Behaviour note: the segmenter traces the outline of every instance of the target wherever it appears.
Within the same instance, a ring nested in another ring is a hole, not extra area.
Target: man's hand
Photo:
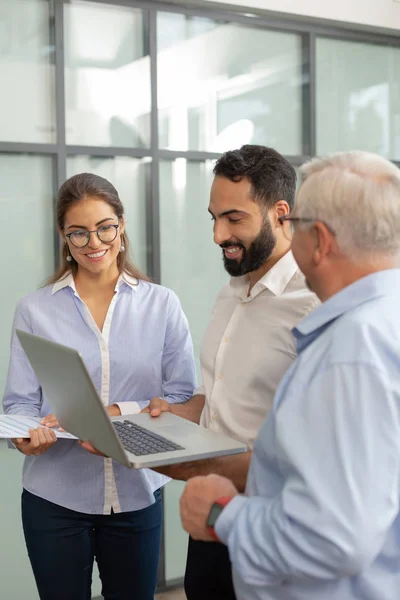
[[[145,413],[149,413],[153,417],[158,417],[163,412],[171,412],[171,406],[166,400],[156,397],[150,400],[150,404],[140,412]]]
[[[212,505],[218,498],[225,497],[232,497],[238,495],[238,491],[231,481],[223,477],[212,474],[204,477],[195,477],[189,480],[181,497],[180,502],[180,511],[183,528],[196,540],[211,541],[215,541],[208,531],[206,523]]]
[[[18,450],[27,456],[31,456],[32,455],[37,456],[47,451],[51,447],[52,447],[57,440],[55,433],[46,427],[40,427],[34,430],[32,429],[29,430],[30,438],[15,438],[11,440]]]

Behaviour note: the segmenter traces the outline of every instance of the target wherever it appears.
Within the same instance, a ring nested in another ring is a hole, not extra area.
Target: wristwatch
[[[212,504],[207,520],[206,524],[209,532],[215,541],[221,542],[216,533],[214,528],[217,520],[221,513],[229,502],[231,501],[233,497],[220,497]]]

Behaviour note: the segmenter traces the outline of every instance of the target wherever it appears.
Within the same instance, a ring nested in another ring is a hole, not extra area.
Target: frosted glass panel
[[[3,393],[9,358],[9,345],[12,321],[16,303],[20,297],[35,290],[54,270],[54,227],[52,181],[52,159],[39,156],[14,155],[0,154],[0,209],[3,225],[2,251],[0,257],[0,271],[2,275],[2,282],[0,294],[1,311],[0,316],[0,380],[1,398]],[[0,441],[0,480],[8,483],[2,489],[0,508],[0,527],[2,542],[0,546],[0,575],[2,598],[38,600],[38,596],[25,547],[22,531],[20,512],[20,503],[22,467],[22,457],[20,453],[8,449],[5,442]]]
[[[158,17],[158,87],[159,133],[161,147],[176,150],[203,150],[221,152],[247,143],[262,144],[275,147],[283,154],[294,155],[302,153],[302,69],[301,36],[247,27],[227,22],[215,22],[209,19],[159,12]]]
[[[1,297],[0,329],[2,333],[0,344],[0,388],[3,392],[8,360],[8,350],[12,320],[16,303],[20,297],[38,288],[54,269],[54,257],[55,253],[52,169],[52,159],[38,156],[14,155],[0,154],[0,210],[4,224],[2,246],[3,250],[0,256],[0,271],[2,275]]]
[[[0,0],[0,80],[1,84],[0,103],[0,140],[13,142],[52,143],[56,141],[54,67],[53,63],[54,49],[50,43],[50,3],[46,0]]]
[[[180,497],[185,486],[185,482],[175,481],[171,481],[164,489],[164,533],[165,537],[164,541],[165,555],[165,577],[167,582],[169,582],[183,578],[185,570],[187,553],[188,540],[188,536],[181,525],[179,506]]]
[[[161,246],[161,276],[163,284],[171,288],[178,294],[189,321],[194,344],[196,359],[199,357],[201,342],[218,292],[228,278],[223,266],[221,249],[213,241],[213,225],[208,210],[210,188],[213,176],[211,162],[195,163],[180,158],[170,162],[160,162],[160,224]]]
[[[83,172],[90,172],[106,178],[115,186],[124,205],[127,230],[131,244],[131,254],[135,263],[142,271],[146,272],[146,210],[148,171],[151,165],[147,160],[135,159],[127,157],[101,158],[86,156],[68,157],[67,166],[68,177]]]
[[[80,145],[127,147],[148,147],[150,138],[150,62],[147,49],[147,40],[145,30],[145,12],[138,9],[108,4],[78,1],[72,1],[64,6],[66,129],[67,144]]]
[[[400,160],[400,49],[381,46],[334,40],[321,38],[317,40],[316,96],[317,106],[317,150],[318,154],[357,149],[371,151],[396,160]]]
[[[221,250],[213,241],[213,226],[208,210],[210,188],[213,176],[211,162],[191,162],[184,159],[178,159],[170,162],[160,162],[160,224],[161,246],[161,280],[164,285],[174,290],[178,295],[188,319],[193,339],[198,372],[198,378],[200,382],[199,356],[202,339],[218,292],[228,277],[223,267]],[[180,482],[171,482],[164,491],[165,539],[165,564],[167,581],[183,577],[186,563],[187,543],[187,536],[181,527],[179,515],[179,498],[184,485]]]

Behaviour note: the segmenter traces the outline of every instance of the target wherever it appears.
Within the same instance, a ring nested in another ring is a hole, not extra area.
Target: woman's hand
[[[65,431],[60,425],[58,420],[55,414],[51,413],[41,419],[41,425],[50,428],[57,428],[61,431]],[[114,404],[106,407],[106,411],[110,417],[115,416],[119,416],[121,413],[118,405]]]
[[[105,458],[107,458],[106,455],[105,455],[98,450],[89,442],[84,442],[80,440],[79,439],[79,443],[82,448],[88,452],[95,455]],[[114,404],[113,405],[107,406],[106,409],[107,412],[110,417],[116,416],[120,416],[121,412],[118,406],[119,405]]]
[[[53,428],[59,428],[60,432],[65,430],[59,426],[59,422],[57,418],[54,413],[52,413],[48,415],[41,419],[41,423],[44,427]]]
[[[12,441],[15,446],[24,454],[28,456],[34,455],[35,456],[42,454],[52,447],[57,440],[55,433],[50,429],[46,427],[40,427],[34,430],[32,429],[29,430],[30,438],[13,438]]]

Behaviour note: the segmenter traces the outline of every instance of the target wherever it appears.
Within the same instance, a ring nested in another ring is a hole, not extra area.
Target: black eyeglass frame
[[[336,236],[336,234],[332,227],[330,226],[325,222],[318,219],[315,219],[307,217],[293,217],[289,214],[290,215],[285,215],[278,217],[278,220],[282,226],[284,222],[297,222],[312,223],[319,222],[323,224],[333,236]]]
[[[90,233],[96,233],[97,237],[103,243],[110,244],[116,239],[120,225],[118,224],[108,224],[102,226],[97,229],[93,230],[87,230],[83,229],[77,230],[67,234],[66,235],[69,241],[74,247],[79,248],[84,248],[89,244],[90,240]],[[88,234],[88,238],[86,243],[81,246],[76,244],[72,241],[71,236],[82,231]],[[108,228],[112,226],[115,230],[115,234],[113,239],[106,241],[101,239],[100,235],[101,229]]]

